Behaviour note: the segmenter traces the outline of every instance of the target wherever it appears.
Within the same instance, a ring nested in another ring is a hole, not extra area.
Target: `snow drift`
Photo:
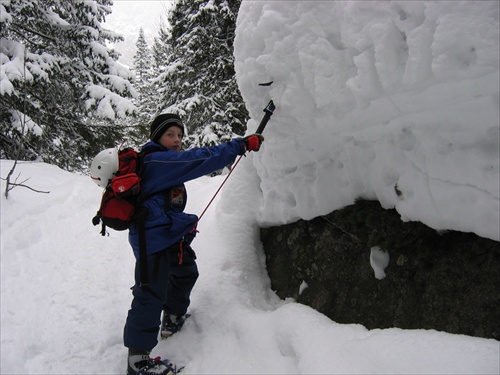
[[[269,97],[274,100],[277,110],[265,134],[266,141],[261,152],[254,157],[263,197],[257,217],[260,225],[273,225],[312,218],[353,203],[356,198],[376,199],[386,208],[396,208],[404,221],[420,221],[437,230],[460,230],[500,241],[499,134],[499,3],[495,1],[349,1],[345,2],[275,1],[244,1],[239,12],[235,45],[236,71],[241,91],[252,117],[258,120]],[[274,81],[268,88],[257,84]],[[250,132],[257,126],[250,122]]]
[[[200,232],[193,244],[198,256],[200,278],[193,291],[190,317],[180,333],[159,343],[153,353],[185,366],[185,374],[335,374],[386,373],[409,374],[493,374],[499,371],[499,341],[433,331],[391,329],[370,331],[359,325],[339,325],[313,309],[290,300],[282,301],[271,291],[263,263],[262,252],[258,246],[252,206],[247,203],[237,204],[217,197],[217,209],[210,208],[200,223]],[[19,187],[11,191],[8,200],[1,196],[1,273],[1,319],[0,374],[121,374],[125,372],[126,350],[122,341],[123,326],[132,297],[129,287],[133,284],[134,258],[125,233],[112,231],[106,238],[99,235],[99,227],[92,226],[91,219],[97,210],[102,192],[87,176],[75,175],[46,163],[20,163],[15,171],[31,188],[51,193],[41,194]],[[215,178],[204,177],[186,184],[190,195],[187,211],[200,214],[222,181],[222,175]],[[232,187],[225,190],[225,196],[238,196],[238,190],[246,190],[249,203],[255,199],[258,191],[251,176],[242,169],[235,171]],[[12,166],[12,161],[0,160],[0,171],[3,180]],[[2,179],[0,189],[4,191],[5,183]]]

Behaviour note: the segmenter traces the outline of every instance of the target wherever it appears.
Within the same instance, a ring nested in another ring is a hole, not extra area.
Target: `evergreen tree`
[[[155,37],[152,49],[153,69],[153,74],[152,87],[153,95],[156,105],[156,115],[162,112],[161,96],[165,91],[164,87],[165,85],[164,77],[169,61],[169,56],[171,56],[172,50],[171,46],[169,45],[170,35],[170,29],[163,24],[161,24],[159,30],[158,37]]]
[[[1,133],[0,150],[2,158],[39,159],[58,165],[66,169],[81,169],[101,148],[112,146],[122,133],[109,122],[117,117],[125,117],[136,109],[127,97],[133,96],[134,90],[130,82],[131,72],[115,63],[118,57],[117,53],[105,46],[107,42],[115,42],[121,39],[117,34],[102,28],[101,23],[111,11],[112,0],[75,0],[71,1],[49,0],[38,1],[26,0],[11,0],[0,4],[1,71],[0,84],[0,127]]]
[[[149,134],[149,125],[156,109],[155,88],[153,83],[154,73],[152,55],[145,36],[142,26],[139,31],[139,36],[136,45],[137,50],[134,56],[134,65],[133,70],[135,73],[135,81],[134,86],[139,96],[134,101],[138,109],[137,124],[132,131],[132,135],[136,140],[137,144],[144,143],[144,140],[148,138]]]
[[[169,45],[170,35],[169,28],[163,24],[161,24],[159,29],[158,36],[154,38],[154,42],[152,48],[153,70],[153,74],[155,78],[157,85],[159,81],[158,78],[165,70],[167,62],[167,58],[170,54],[170,50]]]
[[[245,131],[248,115],[235,80],[233,45],[237,13],[241,0],[178,0],[169,14],[170,33],[167,42],[170,49],[165,70],[160,77],[162,99],[158,110],[175,112],[181,115],[186,121],[188,127],[187,142],[192,146],[208,146],[230,139],[236,135],[242,135]]]

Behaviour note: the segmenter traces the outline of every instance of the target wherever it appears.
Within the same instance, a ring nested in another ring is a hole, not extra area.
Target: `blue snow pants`
[[[180,244],[178,243],[170,247],[147,257],[149,288],[140,288],[140,262],[136,260],[135,271],[135,284],[132,288],[133,300],[127,318],[124,330],[124,345],[129,348],[144,351],[150,351],[157,345],[162,309],[170,313],[181,315],[185,314],[190,303],[190,295],[198,277],[198,272],[195,253],[187,243],[182,244],[182,264],[179,264],[179,254]]]

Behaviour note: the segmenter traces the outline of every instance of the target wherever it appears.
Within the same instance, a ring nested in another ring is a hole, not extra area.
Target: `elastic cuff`
[[[139,355],[149,355],[151,352],[151,350],[141,350],[130,348],[129,349],[128,354],[129,358],[130,356]]]
[[[247,151],[245,143],[243,139],[244,138],[237,138],[233,140],[236,141],[240,144],[240,150],[239,155],[244,155],[246,152]]]

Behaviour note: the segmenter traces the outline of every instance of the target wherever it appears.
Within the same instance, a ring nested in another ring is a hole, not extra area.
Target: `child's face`
[[[166,130],[160,138],[159,141],[160,144],[170,150],[173,150],[177,152],[181,150],[183,134],[183,130],[177,126],[172,126]]]

